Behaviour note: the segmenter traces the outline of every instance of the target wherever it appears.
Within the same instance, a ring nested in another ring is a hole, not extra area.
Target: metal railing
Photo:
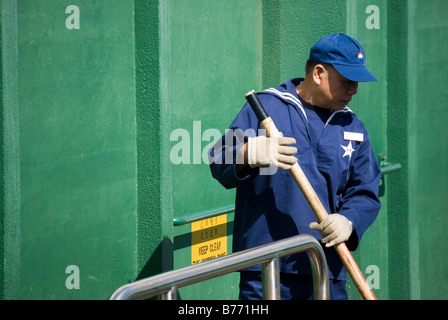
[[[119,288],[111,295],[110,300],[145,299],[161,294],[163,300],[177,300],[177,288],[203,281],[256,265],[262,264],[262,276],[263,300],[280,300],[280,284],[279,257],[306,251],[311,265],[314,289],[314,300],[329,300],[329,282],[327,262],[322,248],[318,241],[310,235],[299,235],[256,247],[215,259],[168,272],[127,284]]]
[[[192,223],[198,221],[209,218],[215,217],[220,215],[227,214],[231,213],[235,211],[235,206],[233,203],[232,205],[222,206],[224,207],[215,208],[194,213],[185,216],[179,217],[174,217],[173,220],[173,226],[179,226]]]
[[[379,154],[378,159],[381,171],[381,176],[382,176],[400,171],[402,169],[402,165],[399,163],[391,163],[387,161],[385,155],[381,154]]]

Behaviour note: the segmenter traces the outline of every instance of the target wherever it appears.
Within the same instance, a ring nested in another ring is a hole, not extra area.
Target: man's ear
[[[320,85],[322,81],[322,76],[325,71],[326,71],[325,67],[321,64],[318,64],[314,67],[313,72],[313,81],[317,84],[315,85]]]

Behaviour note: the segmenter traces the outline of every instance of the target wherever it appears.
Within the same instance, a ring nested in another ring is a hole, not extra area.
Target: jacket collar
[[[271,94],[288,103],[294,106],[302,117],[305,122],[309,122],[304,108],[300,100],[297,95],[296,86],[300,84],[304,79],[302,78],[293,78],[283,83],[277,87],[270,88],[263,91],[261,93]],[[354,113],[351,109],[346,106],[343,109],[332,112],[326,123],[326,125],[331,121],[336,114],[340,113],[344,114],[349,113]]]

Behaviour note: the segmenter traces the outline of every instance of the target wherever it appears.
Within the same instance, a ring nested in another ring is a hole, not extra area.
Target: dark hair
[[[305,69],[305,73],[307,74],[312,73],[313,70],[316,65],[319,64],[323,65],[326,68],[332,68],[333,66],[331,64],[325,63],[320,62],[311,60],[307,60]]]

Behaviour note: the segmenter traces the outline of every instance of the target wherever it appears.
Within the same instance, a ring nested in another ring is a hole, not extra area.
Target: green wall
[[[171,129],[184,129],[190,133],[190,156],[185,164],[173,165],[173,207],[176,217],[189,213],[209,209],[211,205],[217,207],[229,204],[234,201],[234,191],[225,192],[217,181],[210,179],[209,165],[197,156],[214,140],[204,135],[206,130],[215,129],[223,133],[242,106],[247,88],[259,88],[261,84],[261,41],[258,30],[261,26],[261,2],[257,0],[204,1],[190,0],[171,1],[170,20],[171,35],[170,54],[170,92],[174,93],[171,99]],[[181,139],[170,142],[174,146]],[[190,192],[193,185],[198,192]],[[188,184],[182,183],[188,180]]]
[[[448,299],[444,234],[448,166],[444,104],[446,95],[448,49],[446,44],[448,4],[445,0],[313,0],[133,0],[74,0],[0,0],[1,51],[0,70],[1,137],[0,152],[0,279],[0,296],[5,299],[106,299],[118,287],[129,282],[190,264],[191,225],[173,227],[173,218],[229,205],[234,201],[235,190],[226,190],[211,178],[208,166],[201,157],[216,132],[223,133],[244,103],[244,94],[252,89],[261,90],[302,74],[310,46],[327,33],[344,32],[357,38],[366,49],[368,66],[380,81],[361,85],[350,106],[365,123],[371,135],[374,151],[388,162],[402,164],[402,171],[381,177],[380,192],[383,207],[378,218],[365,235],[360,248],[353,254],[366,278],[375,285],[373,291],[379,299]],[[236,297],[237,277],[229,274],[225,279],[217,279],[179,290],[182,299],[223,299]],[[181,141],[188,142],[189,155],[179,164],[173,163],[172,151]],[[227,229],[229,249],[232,238],[233,215],[229,213]],[[361,299],[350,281],[348,285],[351,299]]]
[[[413,283],[411,293],[424,299],[448,299],[448,292],[446,285],[448,278],[446,273],[447,259],[444,253],[448,249],[448,245],[444,239],[444,228],[446,221],[445,209],[448,204],[448,200],[445,195],[448,188],[448,165],[447,161],[448,147],[448,131],[443,114],[445,110],[447,96],[446,85],[448,81],[448,46],[445,40],[448,29],[448,23],[445,18],[448,11],[448,2],[439,0],[437,1],[419,1],[409,4],[410,33],[408,65],[409,106],[412,111],[408,121],[408,127],[410,143],[408,154],[411,162],[410,184],[409,195],[414,212],[411,217],[409,233],[414,235],[410,244],[410,251],[414,252],[416,262],[410,265],[415,267],[415,272],[411,272],[411,278],[419,280]]]
[[[230,124],[244,102],[244,95],[252,88],[261,89],[262,41],[259,32],[262,25],[262,2],[258,0],[203,1],[191,0],[170,1],[170,92],[174,93],[171,99],[171,130],[181,129],[186,130],[190,135],[175,140],[170,143],[172,147],[183,141],[190,141],[190,157],[186,157],[186,163],[172,165],[173,211],[175,216],[182,216],[201,211],[234,204],[235,190],[226,190],[215,180],[211,178],[210,169],[204,159],[196,157],[204,150],[208,150],[215,137],[207,137],[207,130],[214,130],[221,135]],[[180,290],[180,298],[200,299],[206,296],[216,299],[236,298],[236,274],[202,283]],[[175,228],[175,244],[174,267],[178,268],[191,263],[191,250],[179,241],[183,239],[191,239],[190,226]],[[229,227],[228,249],[231,249],[231,224],[233,219],[229,217]]]
[[[112,7],[109,1],[78,1],[80,29],[67,29],[66,21],[73,13],[65,10],[73,1],[21,1],[2,1],[2,42],[12,28],[16,36],[2,47],[2,90],[3,129],[2,140],[4,197],[2,197],[3,251],[2,267],[3,297],[13,299],[69,299],[106,298],[117,284],[135,280],[136,220],[136,188],[135,99],[133,2],[117,1]],[[75,285],[76,272],[66,268],[73,265],[79,269],[79,290],[66,285],[66,280]]]

